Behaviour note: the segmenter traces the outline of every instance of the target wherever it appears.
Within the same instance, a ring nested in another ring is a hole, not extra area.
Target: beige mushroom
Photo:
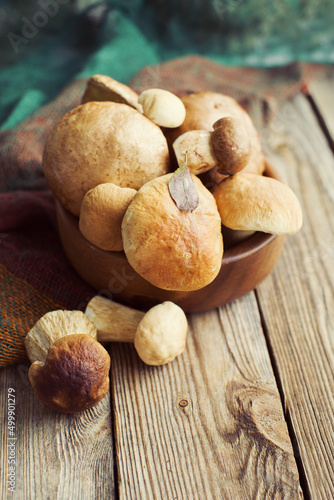
[[[122,220],[127,209],[137,191],[130,188],[121,188],[111,183],[100,184],[87,192],[83,199],[80,212],[79,227],[82,234],[92,243],[103,250],[112,251],[119,251],[123,250],[123,245],[121,231],[121,226]]]
[[[218,159],[214,151],[211,141],[212,132],[203,130],[194,130],[185,133],[180,136],[174,141],[173,146],[178,165],[181,166],[184,162],[185,155],[187,152],[187,166],[192,174],[197,175],[213,168],[218,165]]]
[[[192,175],[199,198],[199,205],[192,211],[184,211],[179,209],[169,193],[168,183],[173,174],[168,174],[153,180],[146,184],[139,190],[125,213],[122,224],[122,234],[124,249],[129,262],[136,272],[152,284],[162,289],[182,291],[189,291],[199,289],[211,283],[219,272],[222,263],[223,247],[221,231],[221,221],[214,198],[197,177]]]
[[[182,309],[174,303],[167,301],[152,307],[148,312],[144,313],[122,305],[100,296],[96,296],[88,303],[85,313],[90,320],[95,324],[98,332],[98,340],[106,342],[133,342],[138,355],[146,364],[158,366],[171,362],[185,350],[186,338],[188,327],[187,319]]]
[[[139,96],[138,102],[142,105],[144,115],[148,117],[154,123],[159,126],[170,128],[180,127],[185,119],[186,111],[184,105],[180,99],[175,95],[168,91],[160,89],[148,89],[141,93]]]
[[[243,121],[250,138],[252,149],[247,168],[249,172],[261,175],[265,167],[260,138],[258,133],[248,113],[232,98],[220,93],[208,91],[189,94],[180,97],[186,109],[186,116],[181,126],[174,129],[164,129],[164,133],[171,149],[173,143],[180,135],[192,130],[202,130],[213,131],[212,125],[218,120],[225,117],[229,117],[238,118]]]
[[[127,105],[110,102],[90,102],[79,106],[68,113],[60,120],[51,132],[46,143],[43,158],[43,168],[46,179],[55,196],[65,208],[75,215],[79,216],[82,199],[87,191],[102,183],[112,183],[118,186],[137,189],[150,180],[160,175],[167,173],[169,169],[169,154],[166,140],[160,128],[140,113]]]
[[[138,94],[129,87],[119,82],[108,76],[96,74],[91,77],[87,82],[86,89],[82,101],[84,103],[94,101],[109,101],[126,104],[141,112],[142,112],[142,107],[138,102]]]
[[[240,172],[220,183],[213,192],[221,218],[223,224],[227,227],[231,229],[250,231],[259,231],[278,235],[287,234],[292,234],[298,231],[302,225],[302,212],[300,204],[294,192],[286,185],[272,178]]]
[[[29,380],[37,397],[48,407],[58,412],[72,413],[85,410],[97,404],[106,394],[109,388],[109,378],[110,358],[107,352],[96,339],[96,328],[81,311],[53,311],[43,316],[30,331],[25,340],[25,344],[28,356],[32,363],[28,373]]]

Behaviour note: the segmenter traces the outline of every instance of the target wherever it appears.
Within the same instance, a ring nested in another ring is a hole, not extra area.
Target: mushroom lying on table
[[[60,412],[71,413],[85,410],[97,404],[106,394],[109,388],[109,378],[110,358],[107,351],[96,339],[96,327],[81,311],[52,311],[42,317],[29,332],[25,340],[25,344],[28,356],[32,363],[28,374],[30,382],[36,395],[44,404],[52,409]]]
[[[174,303],[167,301],[153,307],[145,313],[120,304],[100,296],[96,296],[87,304],[85,315],[96,325],[99,342],[133,342],[136,350],[141,359],[147,364],[157,366],[171,362],[185,350],[186,338],[188,327],[186,316],[182,309]]]
[[[70,413],[86,410],[97,404],[108,393],[109,383],[110,358],[107,351],[96,339],[102,342],[133,342],[138,355],[146,364],[158,366],[171,362],[184,351],[188,326],[186,317],[182,309],[172,302],[165,302],[153,307],[146,313],[127,307],[97,295],[89,303],[86,309],[86,315],[80,311],[53,311],[44,315],[27,334],[25,341],[26,351],[32,364],[27,375],[37,397],[47,406],[59,412]]]

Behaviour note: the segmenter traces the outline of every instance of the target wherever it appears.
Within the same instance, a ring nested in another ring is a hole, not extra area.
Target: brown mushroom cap
[[[223,94],[209,91],[198,92],[180,97],[186,109],[186,116],[184,122],[180,127],[173,129],[165,129],[164,132],[167,138],[170,147],[178,136],[191,130],[205,130],[212,131],[214,123],[221,118],[228,117],[234,117],[243,120],[250,137],[251,145],[251,153],[247,168],[253,173],[262,174],[264,170],[264,162],[261,144],[259,136],[248,113],[231,97]]]
[[[68,113],[59,121],[50,134],[45,147],[43,159],[43,167],[46,179],[56,198],[62,203],[64,207],[75,215],[79,215],[82,200],[86,192],[97,185],[103,183],[110,182],[122,187],[137,189],[150,180],[167,172],[169,168],[169,155],[166,140],[160,128],[154,124],[147,118],[132,108],[124,104],[109,102],[90,102],[79,106]]]
[[[87,82],[86,89],[82,101],[82,103],[93,101],[111,101],[126,104],[142,112],[142,107],[138,102],[138,94],[126,85],[121,83],[106,75],[95,74]]]
[[[112,251],[119,251],[123,250],[123,245],[121,231],[121,224],[125,213],[130,203],[134,197],[137,191],[130,188],[122,188],[110,183],[104,183],[97,186],[86,193],[83,199],[81,206],[79,225],[81,233],[92,243],[103,250]]]
[[[172,174],[168,174],[151,181],[143,186],[137,193],[126,212],[122,224],[122,233],[124,249],[130,264],[141,276],[154,285],[162,289],[183,291],[194,290],[201,288],[212,282],[217,275],[221,267],[223,251],[223,244],[221,232],[221,222],[214,198],[197,177],[192,175],[199,197],[199,205],[192,212],[179,210],[169,193],[168,184]]]
[[[302,211],[298,199],[292,190],[286,185],[272,178],[240,172],[220,183],[213,192],[221,218],[223,224],[230,229],[234,229],[250,231],[259,231],[278,235],[285,234],[292,234],[298,231],[302,225]]]
[[[37,397],[48,407],[59,412],[72,413],[85,410],[97,404],[106,394],[109,388],[109,378],[110,358],[104,347],[91,336],[84,334],[74,334],[60,338],[50,347],[45,364],[37,361],[31,365],[28,375]]]
[[[218,171],[223,174],[232,175],[244,169],[247,165],[249,161],[251,153],[251,143],[249,133],[245,125],[243,119],[232,117],[226,117],[219,120],[213,124],[213,130],[211,140],[214,152],[219,161],[219,166]]]

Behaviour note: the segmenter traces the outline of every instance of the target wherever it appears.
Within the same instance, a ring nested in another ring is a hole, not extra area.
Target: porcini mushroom
[[[172,128],[179,127],[183,122],[186,115],[186,111],[183,103],[176,95],[166,90],[160,89],[149,89],[142,92],[139,96],[138,101],[142,106],[144,115],[148,117],[154,123],[162,127]]]
[[[91,299],[86,308],[85,314],[96,325],[99,340],[107,342],[119,341],[124,342],[133,342],[136,350],[141,359],[147,364],[157,366],[171,362],[185,350],[186,338],[188,327],[187,319],[182,309],[174,303],[167,301],[153,307],[145,313],[122,305],[100,296],[96,296]]]
[[[265,167],[260,138],[258,133],[248,113],[231,97],[220,93],[207,91],[195,93],[185,95],[180,98],[185,106],[186,112],[186,116],[181,126],[173,129],[164,129],[164,133],[166,137],[170,147],[177,138],[186,132],[193,130],[202,130],[213,131],[212,125],[218,120],[225,117],[231,117],[240,119],[243,123],[249,135],[251,144],[251,152],[247,167],[246,167],[249,172],[261,175]]]
[[[121,231],[121,224],[125,213],[130,203],[136,194],[136,190],[129,188],[122,188],[110,183],[104,183],[97,186],[86,193],[83,199],[80,212],[79,227],[82,234],[92,243],[103,250],[112,251],[119,251],[123,250],[123,245]]]
[[[43,158],[43,166],[45,177],[54,195],[66,209],[79,217],[82,200],[86,192],[99,184],[110,182],[118,186],[136,189],[157,176],[167,173],[169,169],[169,154],[166,140],[160,128],[153,123],[147,118],[129,106],[112,102],[88,102],[70,111],[59,121],[49,135],[45,146]]]
[[[173,148],[178,165],[181,166],[184,162],[185,155],[187,152],[187,166],[191,172],[195,175],[208,171],[218,165],[218,159],[213,148],[213,145],[211,141],[212,132],[203,130],[194,130],[192,131],[186,132],[178,137],[173,144]]]
[[[121,83],[108,76],[97,74],[89,78],[83,98],[82,103],[94,101],[111,101],[126,104],[141,112],[142,112],[142,107],[138,102],[138,94],[128,86]]]
[[[173,143],[173,147],[178,164],[182,165],[185,154],[187,151],[187,165],[190,171],[196,175],[206,172],[216,167],[219,173],[226,176],[235,174],[237,172],[244,169],[248,165],[251,153],[251,144],[249,134],[243,122],[240,118],[226,117],[219,120],[213,124],[213,131],[195,130],[187,132],[178,137]]]
[[[25,344],[28,356],[32,364],[29,370],[28,377],[36,395],[44,404],[52,409],[60,412],[71,413],[85,410],[97,404],[106,394],[109,388],[109,378],[110,358],[106,350],[96,339],[96,328],[81,311],[53,311],[43,316],[30,331],[25,340]]]
[[[199,197],[199,205],[192,211],[180,210],[170,195],[168,184],[173,174],[168,174],[148,182],[139,190],[125,213],[122,224],[122,234],[124,250],[130,264],[138,274],[157,287],[168,290],[187,291],[199,289],[211,283],[218,273],[222,264],[223,246],[221,231],[221,222],[214,198],[197,177],[192,175],[193,181]]]
[[[223,224],[227,227],[231,229],[250,231],[259,231],[279,235],[288,234],[292,234],[298,231],[302,225],[302,212],[300,204],[294,192],[286,185],[273,178],[240,172],[222,182],[215,188],[213,192],[221,218]]]
[[[211,138],[211,141],[215,154],[219,161],[218,172],[227,175],[232,175],[244,169],[248,164],[251,154],[251,140],[243,119],[232,117],[226,117],[219,120],[213,124],[213,130]]]

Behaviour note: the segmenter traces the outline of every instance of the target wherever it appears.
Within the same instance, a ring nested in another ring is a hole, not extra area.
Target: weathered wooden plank
[[[217,499],[276,498],[295,499],[301,497],[297,470],[291,445],[261,326],[255,295],[251,294],[224,308],[196,315],[189,315],[190,330],[186,352],[171,364],[160,367],[150,367],[141,362],[132,345],[115,345],[111,347],[112,367],[112,392],[115,416],[115,437],[117,444],[119,492],[120,499]]]
[[[272,349],[284,395],[284,409],[290,416],[311,497],[317,500],[334,498],[334,273],[334,158],[306,96],[299,95],[284,106],[276,120],[266,132],[266,150],[275,163],[285,169],[289,185],[294,189],[302,203],[304,214],[304,226],[299,234],[288,238],[282,256],[274,271],[257,289],[259,303],[267,329],[267,335]]]
[[[315,74],[310,80],[308,84],[308,90],[322,117],[333,140],[334,140],[334,107],[333,103],[334,87],[334,66],[332,65],[324,69],[321,73],[317,72]]]
[[[108,394],[95,408],[73,415],[59,414],[48,409],[35,397],[27,377],[28,365],[21,365],[0,370],[1,391],[0,396],[0,405],[2,416],[0,484],[0,499],[12,498],[44,500],[49,499],[94,500],[98,498],[115,498],[114,483],[113,450],[111,427],[110,399]],[[8,388],[15,389],[15,440],[11,440],[8,430],[7,409]],[[9,492],[7,480],[9,453],[15,451],[15,493]],[[6,445],[15,443],[15,450]]]

